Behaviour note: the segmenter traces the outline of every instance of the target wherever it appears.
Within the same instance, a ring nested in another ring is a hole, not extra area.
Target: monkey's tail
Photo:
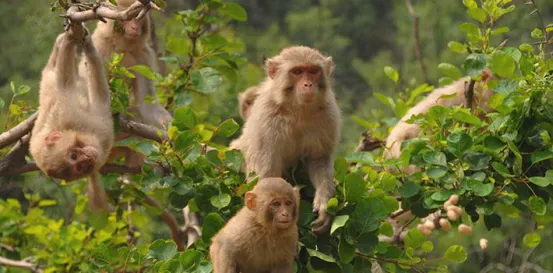
[[[91,211],[96,212],[107,212],[108,208],[107,197],[105,190],[101,184],[100,175],[98,172],[93,172],[88,178],[87,194],[89,199],[89,204]]]

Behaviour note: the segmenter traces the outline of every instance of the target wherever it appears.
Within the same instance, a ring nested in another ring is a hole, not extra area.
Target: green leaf
[[[527,179],[534,184],[541,187],[546,187],[550,185],[551,183],[551,182],[548,178],[542,177],[531,177]]]
[[[511,174],[509,170],[506,166],[499,162],[492,162],[491,165],[494,170],[504,177],[510,178],[515,176]]]
[[[227,2],[220,10],[227,15],[232,18],[239,21],[246,21],[247,19],[247,14],[244,8],[239,4],[235,2]]]
[[[398,181],[395,176],[388,173],[383,173],[380,181],[381,187],[382,190],[390,192],[396,189],[398,182]]]
[[[308,248],[306,248],[307,251],[310,257],[315,257],[320,259],[326,262],[332,263],[336,263],[336,260],[331,256],[316,250]]]
[[[462,25],[461,23],[460,30],[463,32],[469,35],[473,35],[478,37],[481,36],[480,29],[475,24],[471,23],[463,23]]]
[[[155,241],[150,245],[148,254],[152,257],[158,260],[169,260],[173,258],[177,253],[177,246],[175,242],[171,240],[165,240],[159,239]]]
[[[467,258],[467,254],[465,250],[462,246],[458,245],[451,245],[446,251],[444,255],[444,259],[449,260],[456,263],[461,263],[465,262]]]
[[[536,232],[532,232],[534,233],[529,233],[524,236],[523,239],[523,243],[528,247],[533,248],[539,245],[541,241],[541,236]]]
[[[399,78],[399,74],[398,73],[393,67],[389,66],[385,66],[384,69],[385,74],[396,84]]]
[[[45,200],[40,200],[38,206],[39,207],[44,207],[53,206],[57,205],[57,201],[55,200],[51,200],[43,199]]]
[[[498,138],[494,136],[488,136],[484,139],[483,143],[485,147],[497,153],[505,149],[505,143],[503,142]]]
[[[467,52],[467,46],[458,42],[454,41],[450,41],[448,44],[448,48],[452,51],[456,53],[463,54]]]
[[[222,195],[212,196],[210,199],[211,204],[215,207],[221,209],[226,207],[230,204],[231,200],[231,196],[228,194],[220,194]]]
[[[537,39],[542,39],[544,38],[544,34],[543,31],[537,28],[535,28],[531,33],[531,37]]]
[[[464,158],[466,162],[468,162],[470,170],[475,171],[477,171],[482,170],[487,168],[491,159],[492,158],[488,155],[483,153],[474,153],[470,152],[472,153],[467,153]]]
[[[224,226],[225,222],[221,216],[217,213],[213,212],[211,213],[210,213],[204,218],[202,227],[201,231],[202,235],[202,240],[207,243],[209,243],[210,242],[212,237]]]
[[[494,186],[492,183],[484,183],[475,179],[465,178],[467,180],[467,184],[468,188],[478,196],[484,197],[487,196],[493,192]]]
[[[345,161],[352,163],[359,163],[367,165],[373,165],[377,164],[375,163],[373,155],[369,152],[356,152],[345,157]]]
[[[491,33],[493,35],[497,35],[506,33],[510,31],[511,30],[507,27],[502,27],[494,29]]]
[[[469,55],[468,55],[465,60],[463,66],[468,75],[472,77],[476,77],[480,76],[483,70],[485,69],[486,65],[486,59],[485,55],[481,54],[473,53]]]
[[[430,166],[426,171],[427,175],[431,178],[436,180],[446,175],[448,171],[448,168],[440,166]]]
[[[181,253],[179,257],[179,261],[185,270],[186,269],[191,269],[196,265],[200,263],[204,258],[204,254],[200,252],[195,250],[188,249]]]
[[[358,249],[361,254],[369,255],[375,248],[378,244],[379,240],[376,234],[372,232],[370,233],[365,233],[360,236],[359,237],[355,245]]]
[[[155,74],[151,67],[150,67],[146,65],[140,64],[130,67],[129,69],[142,75],[150,80],[155,80]]]
[[[413,228],[408,231],[408,232],[404,239],[405,247],[405,249],[410,248],[416,249],[417,248],[422,246],[423,244],[427,239],[425,235],[421,233],[418,229],[414,228]]]
[[[176,126],[179,130],[183,131],[187,129],[190,129],[195,127],[197,123],[196,118],[196,116],[193,110],[189,107],[182,107],[175,110],[174,118],[172,122],[172,125]]]
[[[536,196],[531,196],[528,201],[528,205],[531,210],[532,211],[537,215],[545,215],[547,209],[545,201],[540,197]]]
[[[345,226],[349,218],[349,215],[340,215],[335,217],[334,218],[331,227],[330,234],[332,235],[337,229]]]
[[[359,173],[354,172],[347,175],[344,182],[344,199],[347,201],[358,202],[364,195],[367,189],[367,184],[363,178]]]
[[[379,229],[378,233],[386,236],[391,237],[393,236],[393,231],[394,233],[393,227],[390,222],[386,222],[386,221],[382,223]]]
[[[179,134],[175,140],[174,145],[174,149],[177,151],[181,151],[188,150],[195,142],[195,138],[193,134],[187,131],[183,131],[183,132]]]
[[[507,54],[513,58],[514,61],[518,63],[520,60],[522,56],[522,54],[519,49],[512,47],[505,47],[500,49],[503,52]]]
[[[347,264],[351,262],[355,256],[355,247],[347,242],[345,239],[346,236],[341,236],[341,238],[339,242],[338,250],[338,254],[340,258],[341,261],[345,264]]]
[[[481,23],[484,23],[486,19],[486,15],[487,16],[485,11],[481,9],[476,7],[477,8],[472,8],[468,10],[468,14],[475,19]]]
[[[458,157],[460,157],[467,151],[472,147],[473,142],[471,137],[465,133],[461,131],[457,131],[448,136],[447,141],[447,149],[452,153]]]
[[[478,7],[476,1],[472,0],[463,0],[463,3],[467,8],[471,9],[476,8]]]
[[[351,217],[350,221],[354,229],[361,233],[371,232],[377,230],[380,226],[380,220],[388,216],[388,212],[384,203],[380,198],[374,197],[370,197],[368,198],[364,198],[360,201],[357,204],[354,212],[350,215]]]
[[[488,61],[488,65],[491,70],[501,76],[507,78],[513,78],[516,66],[515,60],[509,55],[501,51],[497,51],[492,54],[490,59]]]
[[[233,135],[239,128],[239,124],[233,119],[226,119],[216,130],[216,134],[220,135],[224,137],[229,137]]]
[[[30,87],[26,85],[22,85],[18,87],[16,92],[15,92],[14,96],[20,96],[25,94],[29,92],[30,91]]]
[[[222,85],[223,80],[218,71],[210,67],[206,67],[199,70],[197,70],[191,73],[191,81],[192,85],[197,92],[204,94],[211,94],[218,90]]]
[[[426,241],[422,244],[421,248],[424,253],[429,253],[433,251],[434,247],[433,243],[430,241]]]
[[[533,165],[534,164],[545,160],[553,159],[553,152],[549,151],[538,151],[540,152],[536,152],[532,153],[531,157],[531,161]]]
[[[534,49],[532,45],[528,44],[521,44],[519,47],[519,48],[521,51],[531,53],[533,50]]]
[[[461,78],[462,76],[462,74],[460,70],[455,66],[451,64],[447,63],[440,63],[438,66],[438,68],[442,74],[443,74],[452,78]]]
[[[461,122],[462,122],[479,126],[482,123],[480,119],[476,116],[472,115],[468,109],[456,109],[453,115],[453,118]]]
[[[400,188],[399,191],[402,197],[407,198],[413,197],[414,196],[419,192],[421,188],[418,184],[410,183],[405,183],[407,184],[403,184]]]

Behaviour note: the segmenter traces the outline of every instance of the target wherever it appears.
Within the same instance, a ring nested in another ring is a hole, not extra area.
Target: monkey
[[[243,92],[238,94],[239,108],[239,112],[241,117],[245,122],[249,116],[251,107],[257,98],[259,94],[259,87],[257,86],[253,86],[248,88]]]
[[[156,59],[156,55],[151,46],[150,39],[151,25],[149,16],[145,16],[140,19],[134,18],[127,21],[117,21],[106,19],[106,23],[99,21],[95,30],[92,35],[92,40],[104,61],[108,61],[113,53],[123,53],[121,64],[127,68],[133,66],[141,64],[150,66],[154,71],[157,70]],[[172,119],[171,114],[160,104],[156,94],[155,83],[138,73],[134,73],[135,79],[130,79],[131,95],[129,112],[134,116],[135,120],[158,128],[162,128],[168,124]],[[124,9],[133,4],[137,0],[117,0],[117,9]],[[145,101],[146,96],[150,96],[154,98],[154,102],[150,103]]]
[[[102,62],[91,40],[86,28],[83,42],[70,31],[60,34],[57,38],[49,59],[42,72],[39,90],[39,98],[38,117],[34,126],[30,143],[30,153],[33,157],[39,169],[51,177],[71,181],[88,176],[88,191],[92,209],[100,209],[107,210],[107,204],[104,190],[100,183],[98,171],[105,162],[114,141],[114,134],[110,106],[110,92]],[[84,58],[83,72],[87,76],[83,82],[79,75],[76,58],[77,43],[82,43]]]
[[[464,105],[466,101],[465,93],[466,85],[469,84],[470,78],[466,77],[458,80],[447,86],[435,89],[425,98],[407,112],[400,120],[392,130],[386,140],[386,148],[384,151],[384,159],[399,158],[401,155],[401,142],[418,136],[420,129],[419,125],[406,123],[412,116],[428,112],[433,106],[442,106],[449,107],[453,106]],[[482,81],[475,84],[473,102],[473,104],[480,106],[485,114],[493,111],[488,105],[489,98],[493,95],[493,90],[484,87],[484,83],[491,77],[491,72],[485,70],[482,74]],[[418,171],[418,167],[410,165],[401,169],[404,174],[410,175]],[[457,95],[452,98],[441,98],[441,96],[455,94]]]
[[[300,197],[299,188],[294,188],[282,178],[271,177],[259,180],[252,190],[245,194],[245,205],[212,239],[210,247],[210,256],[213,266],[213,273],[227,273],[274,272],[293,273],[293,263],[296,252],[298,237],[298,230],[297,223],[299,211],[299,203]]]
[[[315,196],[313,202],[313,211],[319,213],[319,217],[312,223],[313,234],[320,234],[328,229],[331,219],[326,210],[327,202],[336,192],[334,181],[333,158],[340,136],[339,129],[341,124],[340,113],[331,85],[331,78],[334,67],[333,58],[324,56],[317,50],[303,46],[294,46],[282,50],[280,54],[266,61],[266,70],[267,76],[264,82],[260,84],[257,98],[251,109],[240,136],[231,142],[230,148],[239,150],[244,154],[246,174],[255,173],[262,179],[268,177],[283,177],[283,173],[300,161],[304,162],[311,181],[315,189]]]

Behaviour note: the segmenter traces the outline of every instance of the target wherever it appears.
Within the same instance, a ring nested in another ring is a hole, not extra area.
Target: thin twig
[[[150,197],[146,195],[146,199],[140,200],[145,204],[159,209],[163,211],[160,216],[163,222],[167,224],[169,228],[171,233],[171,237],[176,244],[179,251],[184,251],[184,232],[183,232],[175,218],[164,208],[156,201]]]
[[[422,49],[420,41],[419,30],[419,17],[416,13],[412,4],[411,0],[406,0],[406,4],[409,12],[413,18],[413,31],[415,42],[415,53],[420,65],[421,70],[423,74],[424,78],[427,83],[431,83],[428,76],[426,67],[424,63],[422,52]]]
[[[530,0],[532,5],[533,6],[535,10],[530,14],[531,16],[534,12],[538,16],[542,30],[544,36],[543,40],[544,44],[544,52],[548,44],[548,34],[546,30],[546,25],[545,27],[544,21],[539,10],[535,1],[536,0]]]
[[[24,260],[19,260],[21,261],[16,260],[12,260],[4,257],[0,257],[0,265],[3,265],[7,267],[14,267],[18,268],[27,269],[34,273],[41,273],[43,272],[36,264],[28,262]]]

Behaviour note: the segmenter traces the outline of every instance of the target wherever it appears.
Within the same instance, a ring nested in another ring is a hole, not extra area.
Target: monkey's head
[[[294,188],[282,178],[266,178],[259,181],[252,191],[247,192],[245,197],[246,201],[246,205],[248,209],[255,213],[258,222],[269,228],[274,228],[277,230],[285,230],[290,228],[296,226],[299,206],[298,205],[300,196],[298,188]]]
[[[138,42],[148,37],[150,30],[149,14],[139,19],[133,18],[130,20],[120,22],[112,20],[108,20],[111,28],[122,36],[126,40],[129,42]],[[116,0],[117,6],[117,10],[123,10],[127,8],[133,4],[137,0]]]
[[[243,92],[238,95],[239,104],[240,110],[240,116],[241,116],[243,120],[245,120],[249,117],[250,109],[254,102],[258,96],[258,88],[259,87],[255,86],[254,87],[250,87]]]
[[[330,79],[333,72],[334,66],[332,58],[323,56],[319,51],[305,46],[295,46],[284,49],[278,56],[266,60],[266,70],[267,74],[273,81],[275,89],[280,90],[285,98],[293,98],[298,104],[310,104],[324,98],[330,85]]]
[[[68,181],[72,181],[89,175],[100,168],[103,163],[104,156],[98,148],[99,144],[91,137],[81,136],[73,131],[54,131],[47,135],[38,153],[32,154],[38,167],[49,176]]]

